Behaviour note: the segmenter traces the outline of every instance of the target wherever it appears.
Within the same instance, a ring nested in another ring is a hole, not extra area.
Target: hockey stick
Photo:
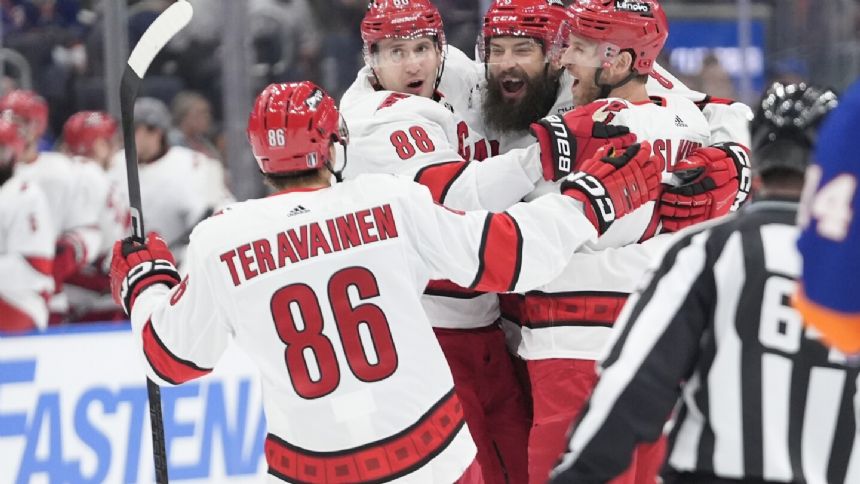
[[[124,139],[127,176],[133,238],[143,243],[145,238],[134,129],[134,105],[142,79],[152,61],[176,33],[188,24],[193,14],[192,6],[186,0],[179,0],[159,15],[143,34],[131,53],[121,80],[120,93],[121,119]],[[149,405],[156,483],[168,483],[168,472],[161,404],[160,387],[147,377],[147,391]]]

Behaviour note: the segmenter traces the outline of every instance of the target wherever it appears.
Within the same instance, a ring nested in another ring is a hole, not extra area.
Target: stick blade
[[[171,5],[161,14],[156,19],[143,34],[129,57],[128,64],[141,79],[145,76],[146,71],[154,58],[175,35],[190,22],[193,15],[193,9],[190,3],[184,0],[180,0]]]

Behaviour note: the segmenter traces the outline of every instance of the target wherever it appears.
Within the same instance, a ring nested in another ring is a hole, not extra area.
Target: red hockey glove
[[[55,292],[61,292],[64,282],[84,266],[86,262],[86,248],[81,240],[76,236],[72,234],[63,234],[57,241],[55,249],[55,254],[53,268],[53,276],[55,284]]]
[[[574,110],[562,116],[552,115],[531,124],[531,132],[538,140],[541,150],[541,161],[544,180],[556,181],[572,173],[581,162],[591,157],[600,147],[608,144],[617,149],[629,146],[636,141],[636,136],[625,126],[618,126],[592,121],[591,113]]]
[[[748,200],[752,176],[749,157],[745,148],[737,143],[720,143],[711,146],[697,149],[676,164],[672,172],[686,180],[683,185],[666,190],[661,198],[659,211],[664,232],[674,232],[689,226],[722,216],[739,208]]]
[[[160,237],[154,234],[148,234],[145,245],[128,238],[117,241],[114,245],[110,271],[112,296],[115,302],[123,307],[124,312],[129,315],[137,296],[146,288],[159,283],[172,287],[180,283],[180,278],[175,266],[174,257],[165,243]]]
[[[593,156],[582,163],[577,172],[565,179],[561,185],[561,192],[583,202],[586,216],[598,231],[598,235],[603,235],[613,222],[648,202],[658,200],[662,189],[661,180],[664,167],[660,157],[652,156],[650,144],[646,142],[629,146],[621,153],[608,146],[601,147]]]

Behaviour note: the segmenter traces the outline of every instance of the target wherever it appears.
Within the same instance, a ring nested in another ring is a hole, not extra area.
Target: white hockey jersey
[[[149,375],[160,383],[176,384],[207,374],[218,361],[230,336],[256,362],[261,374],[268,431],[266,454],[271,475],[293,481],[337,481],[454,482],[474,459],[475,448],[464,425],[462,410],[453,389],[452,377],[419,300],[429,278],[448,278],[463,286],[486,290],[526,290],[553,279],[577,247],[596,235],[592,227],[560,222],[578,215],[575,201],[559,195],[550,195],[530,204],[518,204],[505,213],[457,212],[435,204],[428,189],[398,177],[369,175],[325,189],[288,191],[263,199],[239,203],[196,226],[187,254],[187,276],[173,290],[158,284],[141,292],[131,313],[133,331],[141,337]]]
[[[172,248],[178,251],[177,255],[180,259],[188,236],[193,227],[209,213],[213,212],[233,200],[223,180],[223,171],[211,165],[218,162],[187,148],[175,146],[169,149],[165,155],[153,162],[139,165],[139,177],[144,221],[146,232],[158,232]],[[125,191],[123,197],[128,198],[125,159],[124,154],[121,150],[113,159],[111,173]],[[222,174],[220,181],[218,173]]]
[[[503,318],[520,326],[519,334],[508,327],[509,342],[523,359],[565,358],[596,359],[608,340],[612,326],[627,297],[644,274],[651,258],[661,251],[669,236],[660,236],[648,241],[657,231],[659,219],[656,215],[654,202],[650,202],[615,222],[596,244],[585,248],[573,257],[559,278],[545,286],[524,296],[501,296]],[[692,150],[709,142],[710,130],[704,115],[691,101],[684,97],[667,94],[652,98],[650,103],[638,104],[619,99],[602,100],[577,109],[596,120],[626,126],[641,140],[649,140],[655,154],[664,160],[668,169]],[[531,197],[542,192],[539,187]],[[643,244],[636,244],[641,240],[648,240]]]
[[[47,298],[53,291],[52,265],[57,234],[47,200],[39,186],[14,175],[0,187],[0,275],[0,330],[46,328],[48,319]]]
[[[28,163],[16,163],[15,168],[16,175],[39,186],[46,197],[57,237],[72,237],[85,250],[84,259],[88,263],[93,261],[101,249],[101,238],[97,221],[98,201],[87,188],[86,176],[72,160],[63,154],[55,152],[41,152],[35,161]]]
[[[532,190],[542,174],[537,143],[525,150],[511,150],[503,156],[497,156],[498,146],[485,140],[480,132],[473,129],[458,114],[458,106],[466,104],[477,74],[476,65],[461,52],[450,46],[445,71],[464,73],[459,79],[450,74],[443,77],[443,85],[455,92],[453,105],[445,96],[440,101],[389,91],[375,91],[368,80],[369,68],[363,68],[341,101],[341,111],[350,129],[350,142],[344,175],[347,180],[365,173],[388,173],[407,176],[430,188],[435,200],[455,209],[503,211]],[[467,291],[447,281],[432,281],[424,300],[424,306],[434,326],[449,328],[467,328],[484,327],[496,321],[500,314],[496,295]]]
[[[359,72],[359,78],[341,100],[341,111],[350,130],[350,142],[344,176],[348,179],[367,173],[391,173],[407,176],[429,187],[436,200],[450,207],[464,210],[483,209],[501,212],[531,191],[542,176],[538,145],[529,149],[512,151],[503,156],[487,157],[499,151],[488,144],[480,133],[469,127],[444,100],[436,101],[423,97],[389,91],[375,91],[368,85],[366,90],[360,85],[363,75]]]
[[[130,235],[130,220],[129,205],[125,187],[120,187],[119,182],[112,178],[95,161],[82,157],[72,158],[84,178],[85,188],[93,199],[97,201],[97,221],[101,239],[100,245],[101,249],[94,262],[86,266],[66,280],[63,286],[63,293],[68,302],[69,319],[75,321],[83,318],[91,320],[101,314],[109,317],[118,309],[110,294],[109,275],[110,253],[115,241]]]

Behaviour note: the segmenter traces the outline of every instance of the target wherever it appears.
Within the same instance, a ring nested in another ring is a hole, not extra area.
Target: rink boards
[[[0,482],[153,482],[153,465],[145,377],[138,347],[134,345],[128,324],[98,324],[51,331],[47,333],[0,338]],[[262,453],[265,430],[258,376],[250,360],[231,345],[212,374],[179,387],[162,387],[165,433],[171,482],[260,482],[266,468]]]

